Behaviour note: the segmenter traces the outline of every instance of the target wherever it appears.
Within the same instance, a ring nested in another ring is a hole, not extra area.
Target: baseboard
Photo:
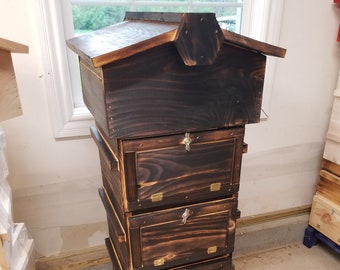
[[[232,257],[239,257],[295,243],[303,240],[304,230],[307,226],[311,205],[258,215],[241,218],[237,221],[237,226],[235,244],[235,251]],[[53,257],[39,258],[36,264],[36,270],[81,270],[89,267],[110,264],[110,260],[105,245],[76,252]]]
[[[304,231],[308,224],[309,217],[311,206],[307,206],[299,207],[290,209],[243,218],[240,219],[236,230],[234,258],[261,252],[272,249],[303,241]]]

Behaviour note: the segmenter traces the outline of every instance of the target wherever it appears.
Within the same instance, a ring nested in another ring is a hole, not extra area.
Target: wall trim
[[[269,212],[267,213],[249,216],[245,217],[241,217],[237,222],[237,228],[240,228],[249,226],[261,223],[269,222],[286,218],[302,215],[309,213],[310,213],[311,209],[311,205],[306,205],[304,206],[296,207],[282,210],[278,211]]]

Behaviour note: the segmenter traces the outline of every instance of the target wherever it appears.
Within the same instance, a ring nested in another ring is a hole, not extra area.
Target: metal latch
[[[190,137],[190,133],[186,132],[188,133],[185,133],[185,137],[183,141],[183,142],[185,145],[185,149],[188,153],[190,150],[190,144],[192,141],[192,139]]]
[[[185,224],[186,224],[187,220],[191,214],[192,214],[190,210],[186,208],[183,214],[182,215],[182,223]]]

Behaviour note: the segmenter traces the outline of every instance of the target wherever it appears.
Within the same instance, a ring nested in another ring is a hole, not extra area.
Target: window
[[[278,43],[282,9],[284,0],[172,0],[157,1],[153,0],[106,0],[101,1],[89,0],[40,0],[45,40],[46,72],[49,76],[49,97],[55,138],[60,138],[80,136],[87,136],[89,132],[89,126],[94,125],[93,118],[83,103],[77,56],[66,47],[65,39],[105,26],[103,22],[107,25],[122,21],[126,10],[135,11],[162,11],[185,12],[214,12],[222,28],[237,32],[256,39],[274,44]],[[267,116],[271,94],[271,88],[275,67],[275,59],[268,56],[263,105],[264,118]],[[101,17],[97,22],[86,22],[79,14],[86,13],[97,12],[93,18]],[[72,25],[76,26],[75,32]]]

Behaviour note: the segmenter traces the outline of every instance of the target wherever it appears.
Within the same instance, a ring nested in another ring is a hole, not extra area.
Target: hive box
[[[67,41],[69,47],[79,55],[83,94],[85,103],[96,119],[96,124],[109,138],[129,138],[155,136],[215,129],[259,122],[260,118],[266,59],[266,55],[284,57],[286,50],[256,41],[220,28],[213,13],[198,14],[156,13],[131,13],[127,12],[124,22],[96,31],[89,35],[79,36]]]
[[[312,208],[310,217],[309,224],[320,232],[338,245],[340,245],[340,238],[339,234],[340,228],[340,204],[338,204],[318,193],[313,198]]]
[[[322,168],[320,171],[320,176],[317,188],[317,192],[323,196],[336,203],[340,205],[340,165],[325,159],[323,159],[322,164]]]
[[[240,214],[237,207],[242,155],[247,149],[243,140],[245,124],[259,122],[266,60],[266,55],[284,56],[285,50],[223,30],[219,27],[214,14],[140,13],[127,13],[124,22],[68,41],[68,46],[79,55],[81,76],[85,103],[93,114],[96,122],[96,127],[91,128],[91,134],[99,149],[103,183],[99,193],[107,213],[109,236],[106,243],[114,269],[133,270],[189,269],[194,270],[233,270],[232,257],[234,246],[236,220]]]
[[[234,246],[234,240],[236,224],[236,220],[238,217],[238,211],[236,210],[237,198],[233,197],[212,201],[140,214],[131,214],[126,217],[125,225],[120,223],[114,210],[110,205],[110,201],[104,189],[100,189],[100,195],[108,214],[110,242],[107,242],[108,250],[116,254],[117,258],[122,265],[122,269],[169,269],[176,266],[189,264],[204,260],[209,260],[219,257],[223,257],[224,263],[228,263],[228,268],[222,269],[230,269],[231,265],[231,261],[224,257],[232,253]],[[184,220],[182,213],[187,212],[190,217],[188,220]]]

